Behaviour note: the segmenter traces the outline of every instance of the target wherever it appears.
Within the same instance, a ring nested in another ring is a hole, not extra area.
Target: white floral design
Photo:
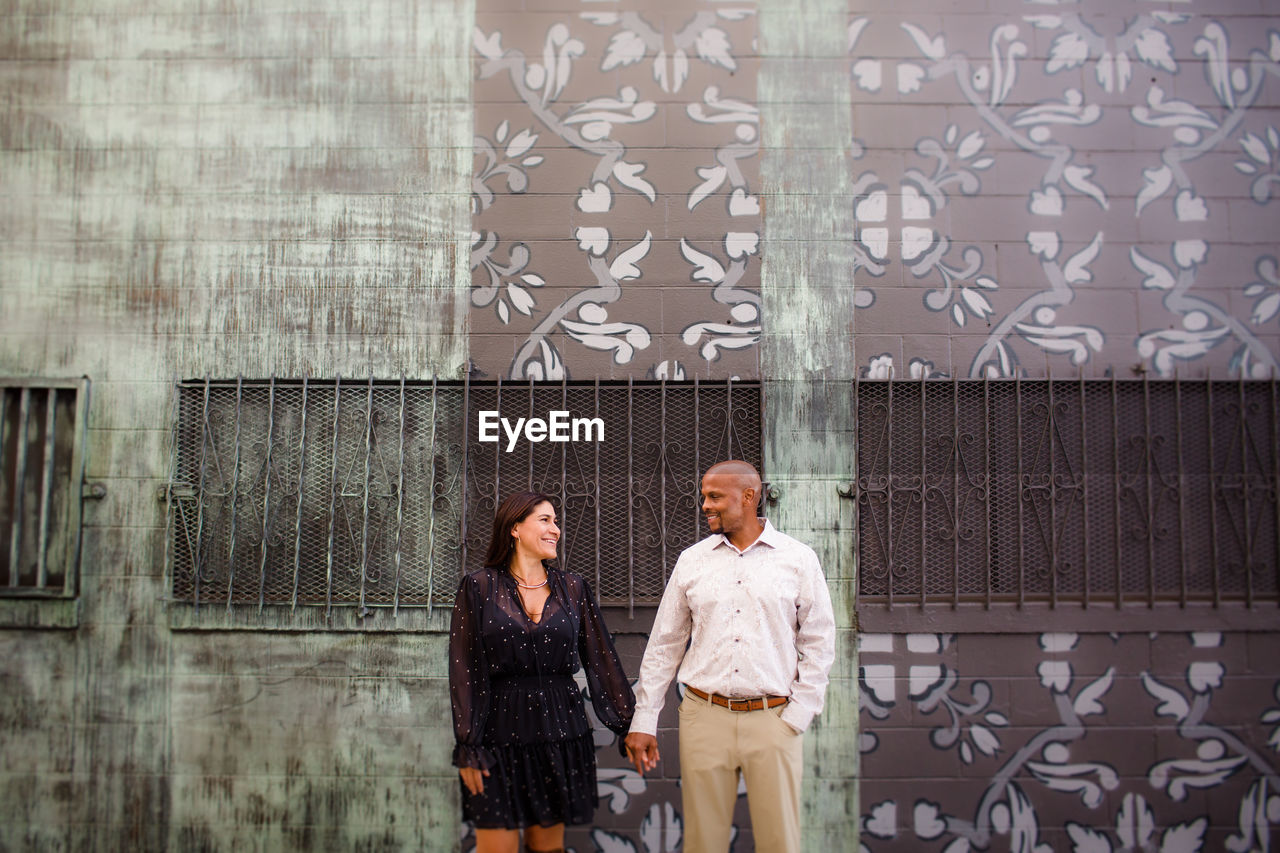
[[[537,302],[530,288],[541,288],[546,282],[542,277],[533,273],[523,272],[529,261],[529,252],[527,246],[517,243],[510,248],[507,261],[503,262],[496,256],[497,238],[493,233],[483,234],[472,232],[472,268],[484,268],[489,280],[487,287],[473,285],[471,295],[472,304],[477,307],[485,307],[493,303],[497,315],[503,324],[510,323],[512,310],[529,317]]]
[[[587,55],[587,43],[569,20],[548,26],[539,59],[502,46],[502,32],[474,32],[481,81],[505,75],[518,98],[540,125],[537,132],[595,157],[594,166],[572,200],[578,214],[571,233],[587,267],[588,286],[544,310],[528,290],[535,282],[509,279],[517,270],[535,262],[527,245],[513,248],[510,262],[473,254],[473,269],[483,268],[514,289],[499,298],[493,281],[472,304],[493,304],[503,324],[527,316],[533,325],[511,364],[511,377],[563,376],[566,368],[557,346],[568,340],[585,348],[610,352],[615,364],[631,364],[652,345],[653,337],[644,325],[616,315],[609,306],[620,299],[628,282],[641,279],[653,245],[651,233],[638,244],[620,244],[613,217],[620,198],[632,194],[656,206],[660,190],[646,160],[630,155],[619,131],[654,120],[658,103],[637,85],[620,85],[616,91],[568,103],[564,94]],[[685,106],[689,120],[725,128],[733,137],[715,151],[714,163],[697,169],[698,180],[689,195],[689,210],[720,195],[733,222],[716,248],[681,244],[694,269],[694,280],[708,283],[710,302],[726,306],[724,315],[696,318],[683,329],[680,338],[704,359],[713,362],[723,350],[751,348],[759,341],[759,295],[741,286],[742,278],[759,251],[760,205],[739,164],[758,153],[758,109],[740,99],[725,98],[714,84]],[[694,12],[671,33],[635,12],[582,12],[578,26],[613,29],[600,60],[600,70],[610,72],[652,59],[653,80],[663,93],[680,94],[688,77],[690,60],[730,74],[738,69],[729,24],[751,18],[753,12],[726,8]],[[515,167],[487,162],[477,173],[478,209],[493,203],[481,192],[495,176],[507,175],[509,193],[523,192],[527,183]],[[510,144],[516,149],[539,140],[532,131]],[[662,369],[683,376],[683,366]]]
[[[1156,845],[1157,831],[1156,816],[1147,801],[1140,794],[1130,793],[1125,795],[1115,820],[1115,843],[1107,831],[1068,821],[1066,827],[1072,842],[1072,853],[1144,853],[1149,850],[1158,853],[1198,853],[1202,848],[1208,820],[1202,817],[1170,827],[1158,836],[1160,844]]]
[[[526,192],[528,185],[527,170],[535,168],[544,162],[544,156],[530,152],[538,138],[538,134],[526,128],[511,137],[509,122],[504,120],[496,128],[492,142],[484,137],[476,136],[472,142],[476,153],[485,160],[473,177],[472,214],[476,214],[491,206],[496,198],[488,183],[498,176],[505,177],[507,191],[516,194]]]
[[[1245,133],[1239,141],[1247,159],[1235,162],[1235,168],[1243,174],[1256,176],[1250,188],[1252,198],[1260,204],[1267,204],[1271,199],[1276,186],[1280,186],[1280,134],[1275,127],[1271,125],[1261,137],[1252,133]]]
[[[1155,12],[1138,16],[1129,22],[1122,33],[1110,39],[1101,34],[1076,11],[1058,15],[1029,15],[1024,18],[1036,28],[1063,31],[1052,41],[1045,69],[1050,75],[1080,67],[1093,60],[1095,80],[1107,92],[1124,91],[1133,77],[1133,64],[1135,60],[1152,68],[1170,73],[1177,73],[1178,67],[1168,34],[1157,25],[1184,23],[1190,16],[1182,13]]]
[[[903,260],[940,277],[943,286],[929,293],[931,310],[948,310],[957,326],[974,319],[989,323],[993,330],[969,368],[970,376],[1012,376],[1020,372],[1019,341],[1045,353],[1063,355],[1078,369],[1097,357],[1108,343],[1098,327],[1066,320],[1062,309],[1074,301],[1080,285],[1095,281],[1091,265],[1102,253],[1106,242],[1100,230],[1084,250],[1068,255],[1061,248],[1077,235],[1064,235],[1060,223],[1075,194],[1109,211],[1112,192],[1061,138],[1069,130],[1098,124],[1106,107],[1092,101],[1094,91],[1073,86],[1030,105],[1015,94],[1023,77],[1019,69],[1031,55],[1018,25],[1006,22],[991,29],[986,58],[973,59],[954,50],[946,34],[912,22],[900,24],[920,56],[892,64],[860,47],[870,42],[873,19],[858,16],[849,23],[848,40],[853,84],[865,92],[881,92],[896,77],[903,98],[922,93],[925,87],[951,77],[989,132],[1046,162],[1043,181],[1029,192],[1029,212],[1039,220],[1026,234],[1027,248],[1042,266],[1047,287],[1006,314],[996,310],[991,297],[998,277],[963,279],[981,255],[972,255],[959,265],[939,261],[938,249],[950,239],[944,230],[924,228],[904,209],[902,233],[890,233],[891,185],[867,171],[855,183],[859,229],[855,251],[856,268],[878,278],[885,274],[891,238],[900,238]],[[1238,129],[1268,80],[1280,75],[1280,33],[1267,33],[1268,51],[1251,50],[1248,65],[1228,60],[1230,42],[1225,28],[1210,20],[1192,46],[1193,63],[1203,69],[1222,110],[1169,95],[1169,83],[1155,79],[1129,115],[1136,124],[1168,131],[1171,138],[1158,163],[1144,169],[1135,214],[1168,196],[1178,222],[1195,224],[1222,214],[1193,186],[1184,164],[1234,138],[1242,155],[1235,167],[1251,178],[1250,192],[1256,203],[1268,203],[1280,178],[1280,138],[1272,126],[1249,132]],[[1171,376],[1179,363],[1200,359],[1217,346],[1235,346],[1230,369],[1242,376],[1265,378],[1278,369],[1276,355],[1212,295],[1191,292],[1212,251],[1209,242],[1192,232],[1173,239],[1167,262],[1138,246],[1124,246],[1146,289],[1165,290],[1165,306],[1179,318],[1176,325],[1143,332],[1133,340],[1138,356],[1160,376]],[[1043,66],[1050,78],[1089,67],[1101,92],[1124,93],[1138,78],[1134,71],[1143,66],[1162,75],[1186,73],[1174,53],[1172,34],[1192,19],[1188,13],[1146,9],[1128,20],[1118,34],[1105,33],[1077,7],[1040,0],[1052,8],[1023,18],[1033,29],[1053,34]],[[1267,286],[1247,285],[1260,307],[1255,316],[1274,317],[1280,300],[1267,301]],[[914,209],[924,194],[904,176],[899,193],[904,208]],[[868,307],[875,302],[871,293],[857,307]]]
[[[952,247],[949,239],[932,222],[947,206],[949,189],[954,186],[964,195],[975,195],[982,185],[976,173],[990,168],[996,160],[984,154],[985,137],[976,129],[961,136],[958,125],[947,126],[940,141],[926,137],[916,145],[916,153],[937,163],[930,173],[908,168],[897,191],[893,196],[874,172],[864,172],[855,183],[855,218],[858,228],[860,266],[876,278],[884,275],[890,263],[891,228],[887,227],[892,197],[902,224],[899,235],[900,259],[917,279],[937,275],[943,287],[926,292],[923,304],[932,311],[948,311],[954,323],[962,328],[970,316],[984,322],[994,313],[987,294],[999,287],[992,275],[980,274],[984,256],[979,248],[970,245],[963,252],[964,267],[951,265],[944,260]]]
[[[1255,300],[1250,320],[1254,325],[1263,325],[1269,323],[1280,314],[1280,266],[1274,256],[1264,256],[1257,261],[1256,268],[1259,280],[1247,284],[1244,291],[1245,295]]]
[[[583,12],[582,18],[598,26],[618,28],[610,40],[600,65],[600,71],[607,71],[641,62],[652,54],[652,76],[664,92],[675,93],[680,91],[689,74],[689,63],[691,58],[734,72],[738,66],[732,54],[733,48],[729,34],[716,25],[717,19],[738,20],[753,13],[748,10],[723,10],[696,12],[670,37],[672,50],[667,53],[667,36],[662,30],[651,25],[638,12]]]

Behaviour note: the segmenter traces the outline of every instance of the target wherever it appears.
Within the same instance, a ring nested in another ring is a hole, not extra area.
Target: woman
[[[589,824],[597,799],[594,744],[582,697],[572,676],[583,665],[596,716],[620,737],[628,730],[635,699],[591,591],[581,577],[545,565],[556,556],[560,533],[550,497],[527,491],[509,496],[498,506],[484,568],[464,576],[455,599],[450,638],[450,682],[456,739],[453,763],[460,769],[464,818],[476,826],[477,853],[516,853],[522,828],[527,851],[552,853],[563,849],[565,824]]]

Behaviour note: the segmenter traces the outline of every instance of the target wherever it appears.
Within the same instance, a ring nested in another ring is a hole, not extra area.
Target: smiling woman
[[[521,829],[528,851],[563,850],[565,825],[590,823],[597,801],[596,769],[593,739],[582,696],[572,676],[583,666],[596,716],[617,735],[628,730],[635,700],[594,597],[585,579],[547,565],[556,558],[560,534],[552,499],[543,493],[521,492],[508,496],[498,507],[484,567],[464,577],[456,597],[451,628],[449,669],[456,742],[454,761],[460,772],[464,820],[475,823],[478,853],[517,850]]]

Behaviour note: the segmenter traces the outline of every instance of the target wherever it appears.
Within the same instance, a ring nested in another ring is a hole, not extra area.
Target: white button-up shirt
[[[765,519],[762,535],[741,552],[722,533],[711,536],[682,551],[664,592],[641,664],[631,731],[656,735],[658,718],[673,677],[701,691],[736,698],[782,695],[791,698],[781,718],[798,731],[804,731],[822,708],[829,672],[834,660],[834,618],[830,597],[816,554],[810,547],[780,532]]]

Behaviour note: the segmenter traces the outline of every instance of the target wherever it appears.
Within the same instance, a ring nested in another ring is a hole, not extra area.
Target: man
[[[660,605],[641,666],[634,717],[625,744],[629,757],[641,775],[656,766],[659,756],[656,738],[657,722],[671,679],[677,675],[686,688],[679,710],[679,746],[684,808],[684,850],[688,853],[724,853],[728,850],[740,771],[745,781],[756,850],[796,853],[800,850],[800,790],[803,764],[802,733],[822,708],[834,651],[834,620],[829,594],[814,550],[779,531],[755,513],[762,487],[759,475],[751,464],[734,460],[713,465],[702,478],[702,508],[712,535],[687,549],[679,557]]]

